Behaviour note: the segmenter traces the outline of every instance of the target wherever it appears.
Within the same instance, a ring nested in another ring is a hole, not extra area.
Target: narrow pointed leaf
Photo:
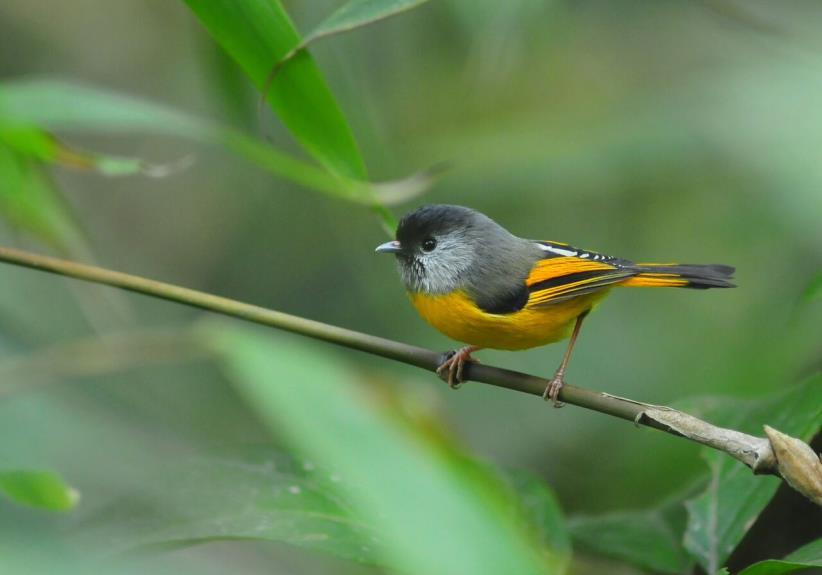
[[[83,85],[55,80],[24,78],[0,83],[0,141],[3,134],[28,134],[30,140],[17,142],[14,148],[22,148],[36,155],[53,156],[55,152],[46,149],[47,132],[77,131],[113,133],[123,132],[178,137],[205,143],[221,145],[246,158],[263,169],[307,188],[338,198],[368,206],[380,216],[385,228],[393,234],[397,222],[383,204],[404,201],[409,197],[421,193],[434,183],[436,172],[430,171],[403,179],[372,184],[362,180],[337,174],[278,150],[260,139],[155,102]],[[143,163],[139,166],[129,165],[130,160],[104,156],[96,167],[102,171],[119,172],[140,169],[152,176],[161,175],[185,165],[187,158],[178,163],[156,166]]]
[[[307,35],[305,42],[309,42],[319,37],[339,33],[361,27],[417,7],[430,0],[349,0]]]
[[[30,141],[19,146],[27,145],[30,152],[48,156],[54,152],[47,150],[47,136],[33,137],[40,129],[48,132],[61,131],[124,132],[172,136],[225,146],[266,170],[304,186],[330,195],[367,204],[372,202],[368,183],[331,174],[327,171],[278,150],[258,139],[151,101],[76,84],[50,80],[22,79],[0,83],[0,132],[30,135]]]
[[[371,24],[417,7],[430,0],[349,0],[315,28],[297,45],[281,58],[269,77],[270,80],[281,69],[282,65],[294,58],[294,56],[316,40],[325,37],[338,34]]]
[[[192,159],[165,164],[152,164],[138,158],[110,155],[78,149],[66,144],[44,130],[28,128],[0,130],[0,145],[4,144],[22,154],[44,162],[82,171],[95,171],[103,175],[115,177],[133,175],[144,175],[150,177],[165,177],[190,165]]]
[[[459,575],[555,573],[544,561],[526,527],[517,524],[511,510],[517,508],[500,485],[474,468],[469,472],[455,462],[421,430],[396,418],[358,382],[350,367],[319,348],[288,337],[263,336],[260,332],[222,324],[210,331],[213,344],[225,357],[230,377],[262,419],[301,455],[327,467],[337,469],[344,480],[335,485],[336,494],[348,503],[359,517],[376,526],[386,563],[398,571],[408,573],[445,573]]]
[[[348,124],[314,60],[309,54],[303,52],[272,82],[268,95],[268,101],[277,115],[306,150],[333,173],[359,179],[366,179],[365,166]],[[242,2],[227,0],[186,0],[187,4],[216,41],[234,58],[258,88],[262,87],[272,65],[300,42],[300,37],[279,0],[246,0]]]

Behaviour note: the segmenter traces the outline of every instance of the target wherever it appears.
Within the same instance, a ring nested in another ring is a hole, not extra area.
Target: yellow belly
[[[523,309],[509,314],[489,314],[479,309],[464,292],[458,291],[448,294],[432,296],[419,293],[409,294],[412,302],[423,318],[441,332],[453,339],[467,344],[485,348],[519,350],[539,346],[558,341],[570,336],[576,317],[591,309],[596,302],[607,294],[607,289],[550,305]]]

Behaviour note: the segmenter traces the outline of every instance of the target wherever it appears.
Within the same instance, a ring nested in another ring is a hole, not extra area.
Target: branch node
[[[604,397],[626,402],[644,407],[652,408],[660,410],[664,410],[677,411],[672,408],[665,406],[658,405],[642,402],[628,398],[623,397],[607,393],[608,392],[599,392],[600,395]]]

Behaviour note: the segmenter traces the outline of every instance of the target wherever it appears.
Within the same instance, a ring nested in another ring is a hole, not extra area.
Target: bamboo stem
[[[102,284],[194,307],[255,323],[276,328],[383,357],[434,372],[443,360],[442,354],[434,351],[280,312],[195,290],[93,266],[0,246],[0,261],[98,284]],[[689,415],[670,408],[655,406],[571,385],[565,385],[558,395],[562,402],[606,414],[682,437],[719,450],[741,461],[759,474],[781,475],[770,440],[714,426]],[[477,363],[469,363],[464,372],[466,379],[538,396],[542,395],[549,381],[540,377]]]

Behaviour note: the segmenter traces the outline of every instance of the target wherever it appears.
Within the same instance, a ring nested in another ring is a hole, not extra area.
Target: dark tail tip
[[[706,265],[694,264],[678,264],[667,266],[641,266],[642,273],[673,274],[689,282],[684,287],[695,289],[726,288],[737,287],[732,281],[735,268],[731,266],[720,264],[710,264]]]

